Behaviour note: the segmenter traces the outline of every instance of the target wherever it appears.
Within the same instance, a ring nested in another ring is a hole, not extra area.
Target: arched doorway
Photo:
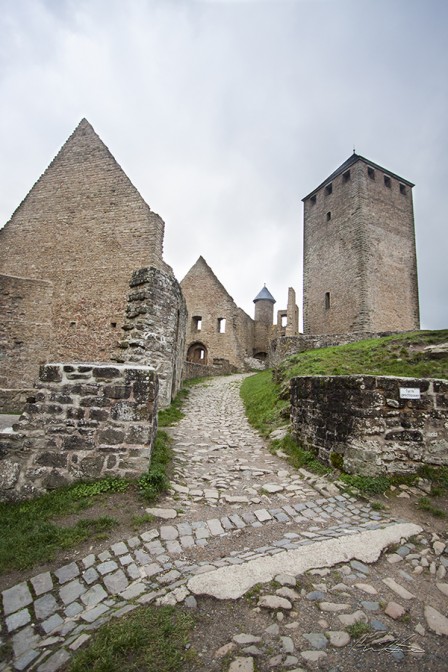
[[[187,353],[187,361],[204,365],[207,365],[208,355],[207,350],[204,344],[200,342],[193,342],[189,347]]]

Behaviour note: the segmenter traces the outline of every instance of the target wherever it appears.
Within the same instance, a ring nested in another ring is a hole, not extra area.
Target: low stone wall
[[[157,429],[157,411],[158,379],[151,367],[87,363],[43,364],[33,393],[12,433],[0,433],[0,501],[22,499],[76,481],[108,476],[137,477],[147,470]]]
[[[348,344],[368,339],[379,338],[405,332],[398,332],[389,331],[376,333],[370,332],[356,332],[345,334],[330,334],[312,335],[302,334],[292,337],[282,337],[271,340],[268,355],[268,363],[269,367],[275,367],[279,365],[283,359],[289,356],[310,350],[328,347]]]
[[[206,365],[190,362],[184,362],[183,373],[183,379],[186,380],[202,377],[211,377],[223,375],[227,375],[238,372],[238,369],[226,360],[220,360],[220,365]]]
[[[300,443],[317,454],[320,459],[326,463],[342,466],[346,472],[367,475],[375,475],[397,473],[413,473],[421,464],[438,465],[448,465],[448,381],[444,380],[365,376],[304,376],[291,379],[291,420],[294,437]],[[402,398],[406,394],[421,397],[416,399]]]

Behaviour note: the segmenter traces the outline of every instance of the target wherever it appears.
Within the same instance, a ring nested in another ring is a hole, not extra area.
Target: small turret
[[[272,330],[275,300],[265,285],[254,299],[255,309],[254,319],[255,323],[254,348],[254,356],[262,360],[266,359]]]

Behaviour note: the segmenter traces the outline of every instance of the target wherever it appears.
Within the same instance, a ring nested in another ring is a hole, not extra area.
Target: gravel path
[[[187,416],[169,431],[174,439],[175,469],[171,493],[157,509],[149,509],[159,522],[143,533],[114,544],[107,550],[34,577],[4,591],[1,638],[12,646],[12,658],[0,664],[0,670],[33,670],[51,672],[61,669],[102,623],[125,614],[142,604],[176,604],[195,610],[204,625],[192,645],[202,646],[196,669],[237,672],[298,670],[319,667],[333,672],[360,669],[446,670],[448,626],[447,541],[404,521],[398,521],[341,492],[335,485],[301,470],[295,473],[282,459],[271,454],[258,434],[248,425],[238,392],[243,376],[222,377],[193,388],[183,410]],[[354,639],[356,623],[364,624],[364,639]],[[245,589],[235,590],[238,580]],[[209,618],[208,626],[204,624],[204,612]]]

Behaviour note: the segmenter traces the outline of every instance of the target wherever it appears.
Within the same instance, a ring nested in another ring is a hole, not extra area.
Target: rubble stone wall
[[[147,470],[157,429],[157,405],[158,385],[157,376],[151,367],[87,363],[51,364],[41,366],[39,379],[22,415],[14,428],[14,432],[0,433],[0,501],[23,499],[75,481],[110,476],[137,477]]]
[[[294,436],[298,442],[314,452],[326,463],[342,466],[345,472],[372,476],[381,474],[414,473],[420,465],[448,465],[448,380],[363,376],[304,376],[291,379],[291,423]],[[409,389],[417,391],[418,399],[403,398],[403,394],[410,394]]]
[[[122,340],[119,345],[119,349],[113,358],[117,361],[151,366],[157,373],[159,380],[159,407],[168,406],[181,387],[185,348],[185,340],[187,316],[186,304],[179,283],[171,274],[152,267],[141,269],[133,273],[131,281]]]

